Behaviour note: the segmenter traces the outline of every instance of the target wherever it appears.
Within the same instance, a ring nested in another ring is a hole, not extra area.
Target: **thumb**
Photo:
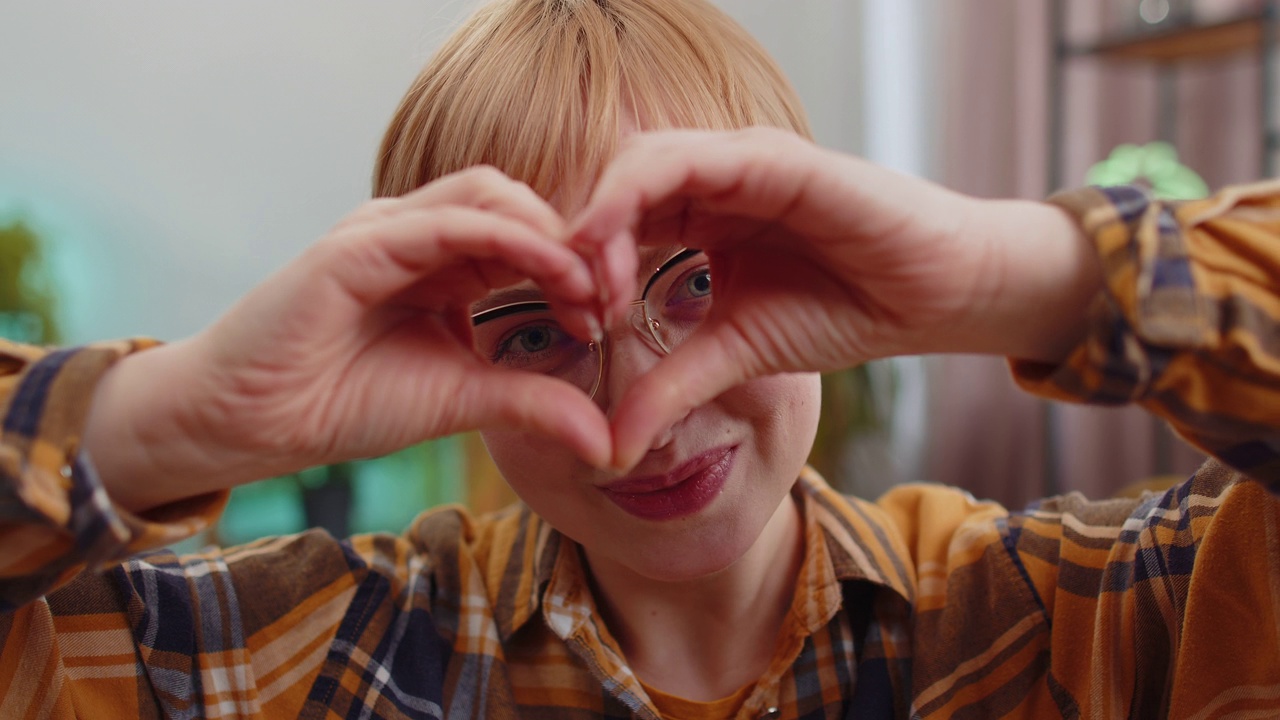
[[[461,422],[464,428],[500,427],[505,429],[532,432],[564,445],[593,467],[601,468],[607,466],[612,456],[612,442],[608,420],[598,406],[583,392],[567,382],[540,374],[498,369],[486,369],[473,376],[473,384],[463,396],[469,398]]]
[[[749,347],[729,324],[705,325],[633,383],[617,405],[612,419],[613,433],[613,470],[627,471],[638,463],[657,436],[692,410],[758,374]]]

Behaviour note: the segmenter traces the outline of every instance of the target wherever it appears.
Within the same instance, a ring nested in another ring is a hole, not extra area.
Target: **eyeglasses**
[[[503,305],[472,314],[476,347],[482,357],[494,366],[546,374],[569,382],[594,398],[604,375],[606,349],[595,342],[581,341],[563,329],[551,314],[548,303],[541,301],[522,301]],[[713,301],[708,258],[701,250],[685,249],[663,262],[650,277],[639,300],[632,301],[631,325],[643,337],[648,336],[662,353],[669,353],[692,334],[709,313]]]

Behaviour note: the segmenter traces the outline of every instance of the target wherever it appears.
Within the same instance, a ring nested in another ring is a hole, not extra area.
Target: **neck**
[[[664,692],[692,700],[709,701],[725,697],[760,677],[768,668],[784,620],[793,600],[796,579],[804,556],[803,530],[797,501],[789,494],[768,522],[758,539],[738,561],[721,571],[705,577],[675,582],[656,581],[639,575],[619,563],[587,553],[594,594],[609,629],[617,639],[633,671],[643,682]]]

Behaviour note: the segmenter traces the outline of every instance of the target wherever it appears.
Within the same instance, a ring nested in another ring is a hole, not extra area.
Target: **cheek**
[[[496,467],[520,500],[536,514],[566,536],[584,545],[594,545],[600,541],[601,529],[593,519],[601,516],[599,493],[590,490],[590,470],[570,451],[540,436],[508,431],[487,431],[480,434]]]
[[[820,378],[818,374],[789,374],[762,378],[745,384],[727,393],[719,399],[730,413],[746,420],[751,424],[758,452],[762,461],[788,473],[799,470],[808,456],[815,438],[820,410],[821,393]]]
[[[487,431],[479,433],[493,461],[504,478],[525,503],[536,509],[540,505],[538,496],[548,494],[556,487],[572,481],[574,469],[580,465],[573,453],[544,438],[526,433],[506,431]]]

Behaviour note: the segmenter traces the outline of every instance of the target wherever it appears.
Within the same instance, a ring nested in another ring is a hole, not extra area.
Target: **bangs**
[[[401,195],[446,174],[479,164],[489,164],[533,188],[541,197],[562,199],[596,178],[615,150],[624,112],[631,114],[629,125],[644,129],[680,128],[733,129],[763,124],[810,135],[801,106],[791,86],[765,51],[743,29],[714,6],[700,0],[499,0],[480,9],[448,40],[415,81],[398,108],[384,138],[374,171],[374,196]]]

